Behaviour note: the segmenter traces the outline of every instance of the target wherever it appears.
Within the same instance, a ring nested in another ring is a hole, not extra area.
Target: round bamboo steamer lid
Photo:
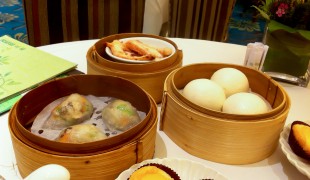
[[[159,36],[143,34],[139,33],[127,33],[125,34],[118,34],[106,37],[101,39],[97,42],[91,47],[89,49],[87,53],[87,73],[101,75],[99,74],[117,76],[125,78],[137,84],[150,94],[157,103],[161,103],[164,82],[169,73],[178,68],[182,66],[182,62],[183,56],[182,51],[177,49],[177,45],[172,41],[168,39]],[[160,39],[166,41],[170,43],[176,48],[176,52],[169,58],[162,61],[156,61],[148,63],[142,64],[135,64],[116,62],[110,59],[104,50],[106,46],[105,42],[110,42],[116,39],[128,38],[126,37],[150,37]]]
[[[29,103],[27,107],[21,107],[25,103],[21,103],[23,99],[28,93],[18,102],[14,106],[10,112],[9,117],[9,127],[12,139],[16,160],[19,165],[18,167],[22,176],[25,177],[38,168],[46,164],[53,163],[60,164],[69,169],[72,179],[115,179],[123,170],[127,169],[134,164],[153,157],[155,149],[155,141],[157,125],[157,106],[155,101],[143,90],[132,82],[118,77],[87,75],[79,75],[72,78],[76,80],[82,77],[84,84],[87,79],[92,79],[96,84],[100,83],[97,78],[111,78],[112,84],[118,79],[122,79],[124,86],[128,82],[134,86],[132,87],[128,87],[128,91],[138,88],[143,91],[149,100],[149,104],[144,104],[144,100],[137,100],[143,96],[138,90],[136,96],[131,98],[135,100],[133,103],[138,109],[140,108],[145,109],[150,108],[149,119],[143,128],[135,133],[134,136],[129,139],[122,134],[118,135],[124,139],[113,146],[101,147],[97,147],[97,150],[81,152],[77,149],[92,144],[86,143],[79,147],[77,146],[71,147],[76,153],[57,151],[31,140],[25,132],[20,131],[18,119],[17,117],[19,113],[24,113],[23,117],[26,117],[33,120],[32,116],[34,112],[39,112],[43,105],[36,106],[36,102],[32,107]],[[76,91],[81,92],[80,88],[86,91],[84,87],[71,83],[70,87],[62,87],[64,86],[55,87],[54,90],[64,92],[71,93],[74,88],[76,93]],[[111,93],[118,94],[114,96],[130,99],[127,95],[120,95],[118,91],[114,92],[111,89]],[[93,94],[98,95],[102,95],[102,89],[97,91],[95,87],[95,91],[93,88]],[[56,143],[54,145],[61,149],[63,143],[54,142]],[[27,111],[21,112],[17,109],[23,109]],[[26,126],[28,126],[33,122],[29,121]],[[50,102],[54,100],[53,98],[49,98]],[[30,112],[32,108],[37,110]],[[52,82],[42,85],[44,86],[50,83]],[[44,98],[49,97],[47,93],[47,97],[41,97]],[[55,81],[61,81],[61,79]],[[47,102],[41,102],[44,104]]]
[[[177,145],[192,155],[205,159],[216,162],[228,164],[247,164],[256,162],[264,159],[272,154],[277,146],[280,133],[282,130],[291,105],[289,97],[282,87],[274,80],[258,71],[254,70],[241,66],[228,64],[208,63],[202,64],[195,64],[182,67],[170,73],[165,82],[161,113],[160,130],[164,131]],[[197,78],[210,78],[215,71],[224,67],[232,67],[237,68],[246,74],[250,82],[250,88],[255,92],[261,95],[265,94],[268,96],[262,96],[275,100],[269,101],[274,108],[283,106],[272,113],[249,116],[247,115],[233,115],[198,107],[192,103],[185,102],[183,96],[174,92],[179,92],[190,81]],[[264,80],[258,81],[250,81],[257,78],[261,78],[270,83],[265,84],[259,84]],[[273,98],[266,94],[261,92],[272,91],[275,97]],[[191,73],[193,69],[195,69],[195,73]],[[276,88],[275,95],[273,89]]]

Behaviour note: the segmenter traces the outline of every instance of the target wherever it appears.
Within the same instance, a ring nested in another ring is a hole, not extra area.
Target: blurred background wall
[[[0,0],[0,36],[4,35],[8,35],[12,37],[25,43],[28,43],[27,36],[26,26],[24,16],[24,12],[22,4],[22,0]]]
[[[251,42],[258,42],[262,40],[265,24],[265,23],[261,18],[257,17],[257,12],[251,5],[259,3],[259,0],[236,0],[236,2],[231,19],[230,18],[228,37],[227,42],[236,44],[245,45]],[[28,43],[26,26],[24,16],[24,11],[22,3],[22,0],[0,0],[0,36],[4,35],[8,35],[12,37],[25,43]]]

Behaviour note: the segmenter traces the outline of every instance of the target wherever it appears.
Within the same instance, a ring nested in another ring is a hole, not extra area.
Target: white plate
[[[158,158],[154,159],[146,160],[138,164],[136,164],[132,166],[127,170],[121,173],[116,180],[127,180],[134,171],[140,167],[146,164],[151,163],[156,163],[164,165],[170,168],[176,172],[180,177],[182,180],[193,179],[210,179],[223,180],[227,180],[227,178],[222,175],[214,170],[205,166],[203,164],[185,159],[173,158],[156,159]]]
[[[310,178],[310,163],[304,159],[298,156],[293,152],[288,143],[288,139],[291,127],[291,124],[290,124],[286,126],[285,127],[281,133],[279,143],[280,141],[281,148],[283,152],[287,157],[287,158],[291,164],[292,164],[303,174]]]
[[[118,57],[113,55],[109,47],[106,47],[105,50],[108,55],[116,61],[128,63],[137,63],[135,64],[147,63],[155,61],[159,61],[164,60],[172,56],[175,52],[176,51],[174,46],[166,41],[160,40],[160,39],[145,37],[133,37],[129,38],[119,39],[119,41],[124,42],[128,41],[129,40],[138,40],[142,42],[143,43],[156,48],[170,48],[172,51],[171,55],[168,56],[163,58],[152,60],[148,61],[148,60],[143,61],[141,60],[131,60]]]

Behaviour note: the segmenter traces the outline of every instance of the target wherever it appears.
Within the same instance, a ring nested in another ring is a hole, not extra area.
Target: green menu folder
[[[56,56],[50,54],[16,40],[8,36],[2,36],[0,39],[0,104],[17,96],[21,93],[41,83],[73,69],[76,68],[77,64],[71,62]]]

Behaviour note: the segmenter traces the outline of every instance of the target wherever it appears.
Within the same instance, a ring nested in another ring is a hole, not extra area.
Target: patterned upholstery
[[[25,9],[25,12],[29,44],[33,46],[37,46],[62,42],[80,40],[99,38],[109,35],[117,33],[142,32],[144,9],[145,0],[23,0],[23,4]]]
[[[190,0],[192,1],[184,0],[170,0],[170,21],[168,29],[168,36],[173,37],[191,38],[198,39],[202,39],[225,42],[227,38],[229,20],[232,14],[233,8],[236,0]]]

